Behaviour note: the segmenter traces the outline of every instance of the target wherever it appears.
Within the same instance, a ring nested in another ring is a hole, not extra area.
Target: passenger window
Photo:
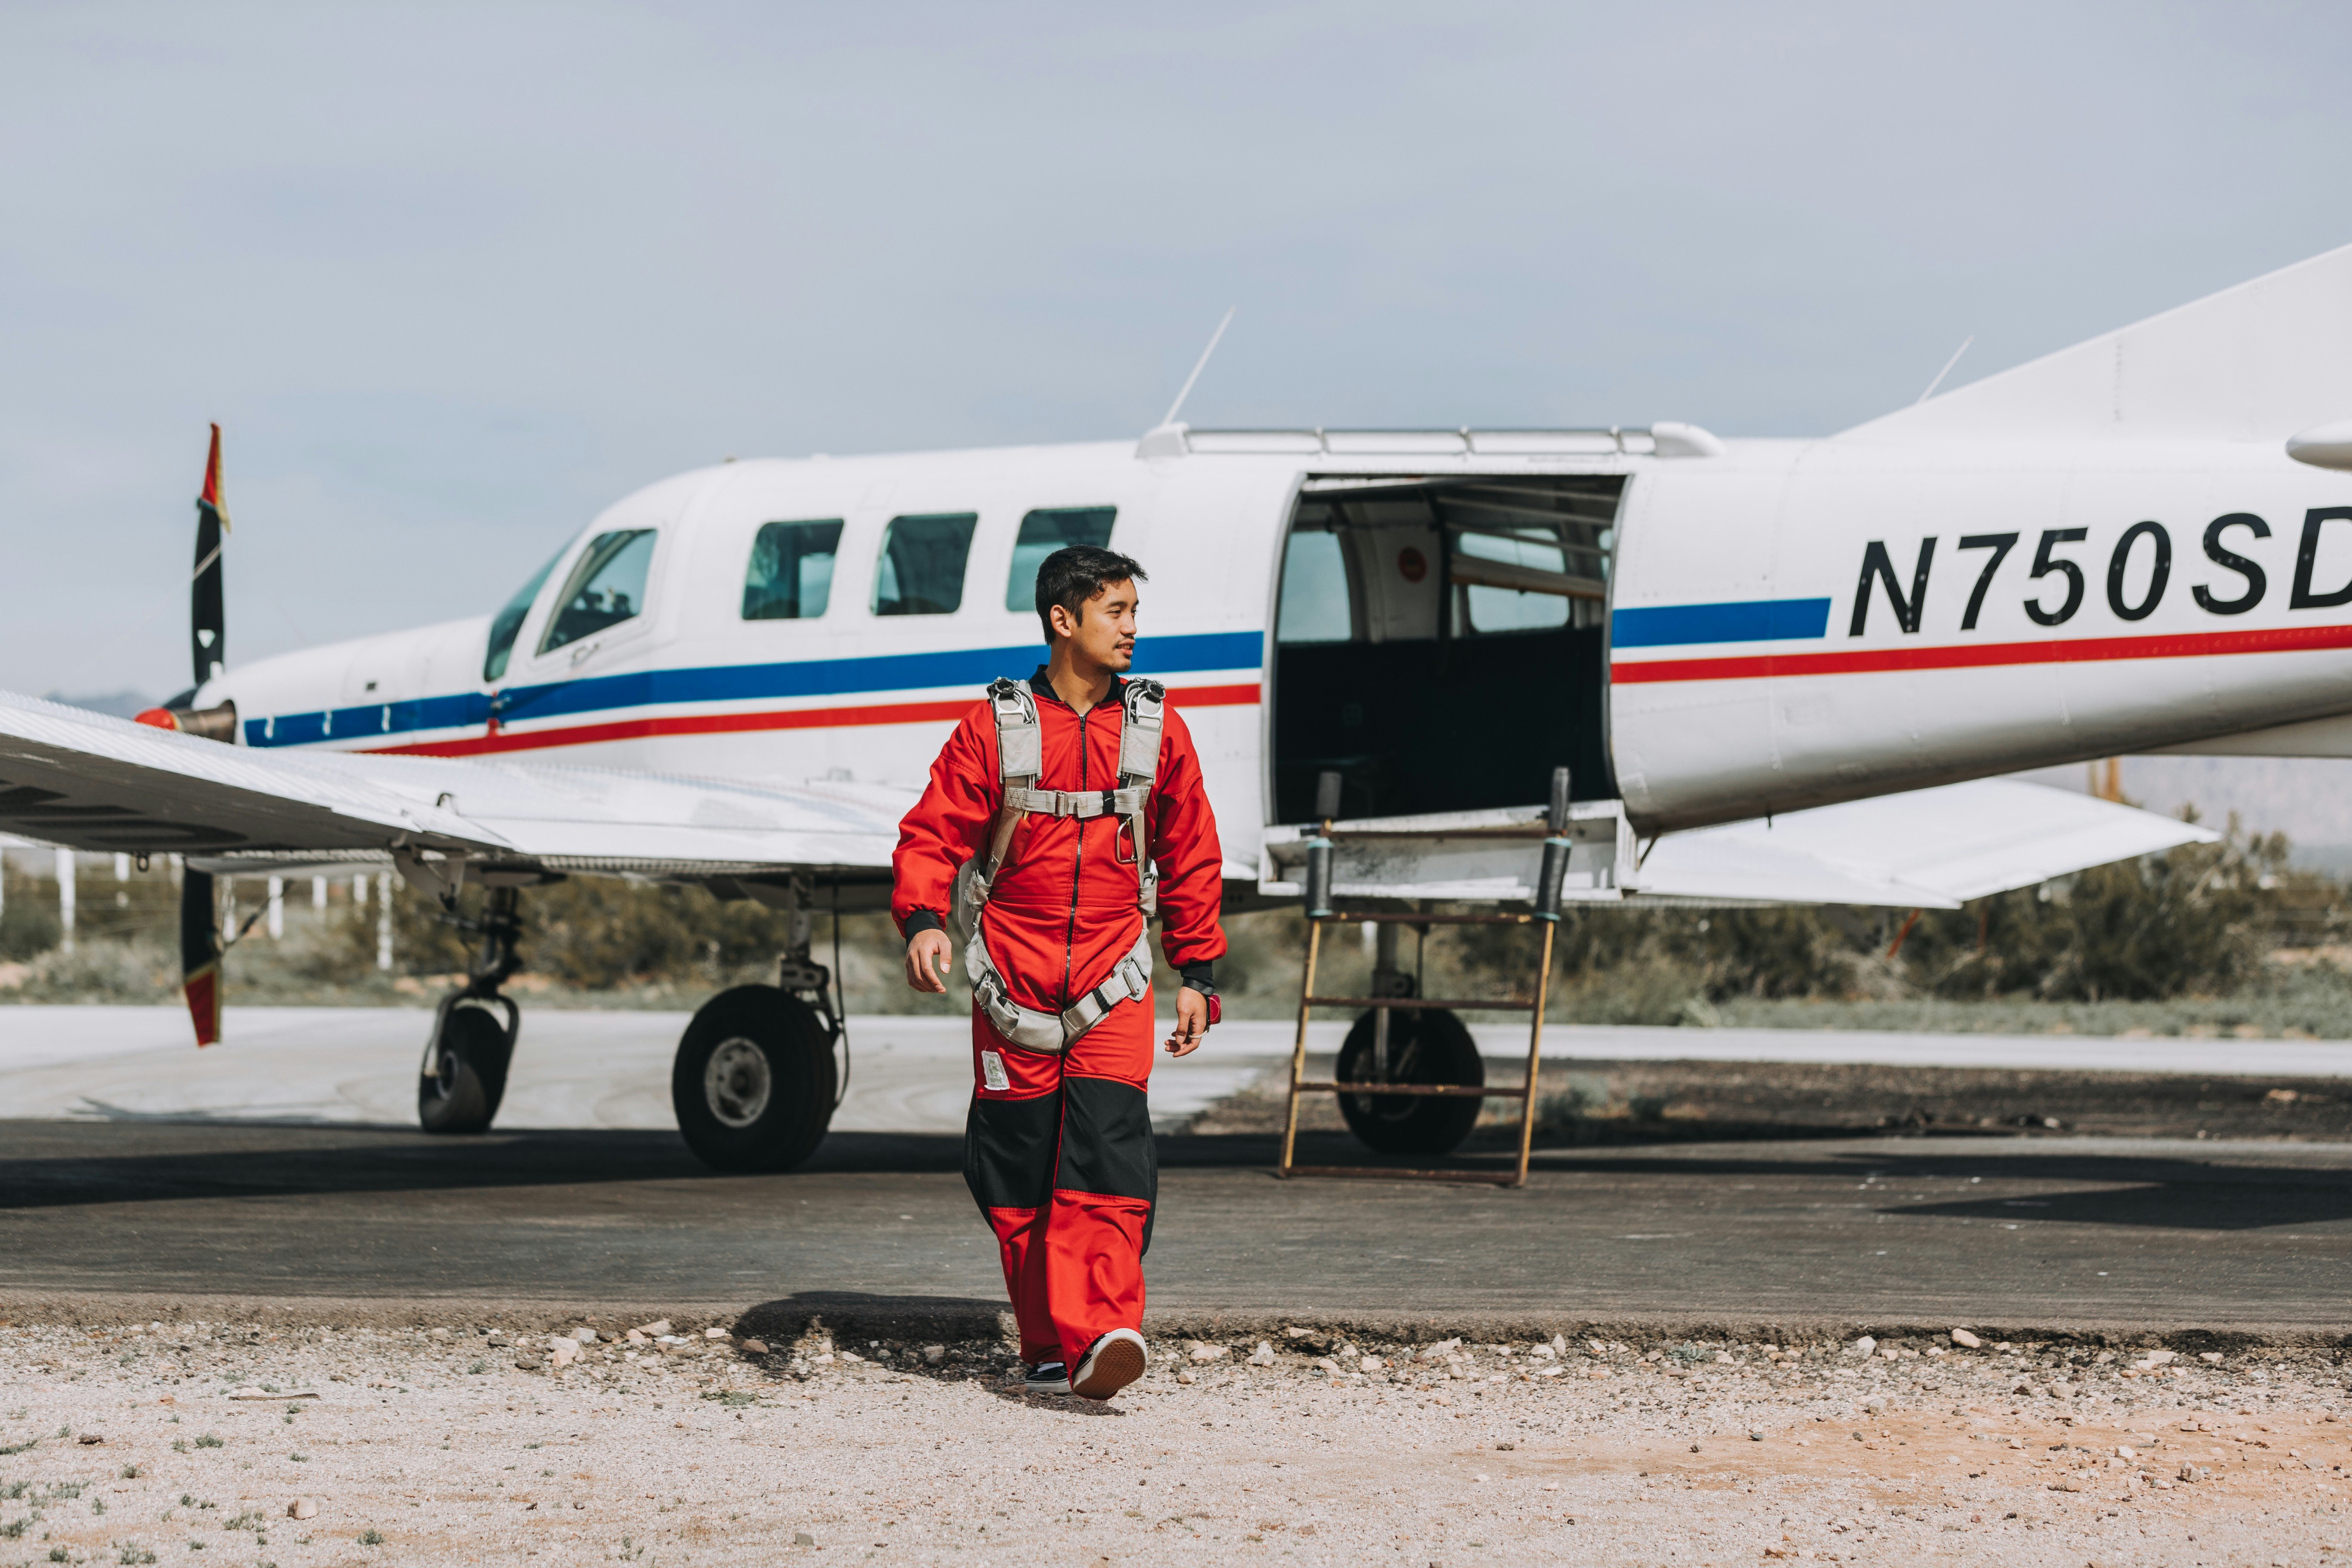
[[[483,672],[484,682],[495,682],[504,678],[513,644],[539,593],[556,563],[560,561],[568,544],[554,554],[516,592],[494,617],[491,624]]]
[[[1108,547],[1117,510],[1111,507],[1035,509],[1024,517],[1013,550],[1005,601],[1008,611],[1034,612],[1036,574],[1045,558],[1055,552],[1072,545]]]
[[[556,612],[538,650],[541,655],[639,616],[645,608],[646,587],[656,539],[656,530],[624,530],[597,535],[581,556],[558,602]]]
[[[876,616],[941,615],[953,613],[960,608],[970,542],[977,521],[977,513],[901,515],[889,522],[880,553],[871,607]]]
[[[843,521],[839,520],[766,523],[760,529],[751,552],[743,591],[741,616],[747,620],[820,618],[825,612]]]
[[[1475,562],[1486,561],[1555,574],[1566,573],[1566,556],[1556,531],[1537,529],[1540,538],[1462,531],[1452,540],[1456,580],[1470,579],[1465,589],[1466,632],[1493,633],[1559,628],[1569,624],[1571,601],[1555,592],[1522,591],[1502,586],[1478,584],[1475,580]]]
[[[1277,615],[1277,642],[1283,644],[1346,642],[1354,639],[1352,596],[1342,545],[1337,533],[1327,530],[1294,531],[1287,538]]]

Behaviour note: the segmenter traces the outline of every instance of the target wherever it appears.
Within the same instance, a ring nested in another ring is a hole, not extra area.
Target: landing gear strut
[[[480,947],[465,985],[442,998],[421,1066],[418,1096],[419,1121],[425,1131],[467,1135],[488,1131],[501,1101],[520,1026],[520,1008],[499,989],[520,965],[516,947],[521,930],[516,887],[489,887],[480,920],[462,922],[480,935]]]
[[[835,1046],[845,1046],[845,1026],[831,993],[832,973],[810,957],[813,886],[806,876],[795,876],[787,891],[792,921],[788,951],[779,959],[777,984],[737,986],[714,996],[697,1012],[681,1038],[673,1066],[673,1104],[679,1129],[695,1155],[717,1170],[733,1174],[792,1170],[807,1159],[825,1135],[844,1083],[835,1065]]]

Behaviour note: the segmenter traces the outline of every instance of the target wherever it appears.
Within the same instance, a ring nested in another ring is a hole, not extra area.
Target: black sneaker
[[[1143,1375],[1147,1363],[1146,1344],[1137,1331],[1121,1327],[1100,1337],[1089,1350],[1068,1382],[1069,1392],[1092,1400],[1107,1400]]]
[[[1065,1363],[1057,1362],[1042,1363],[1028,1370],[1023,1381],[1024,1394],[1038,1394],[1066,1395],[1073,1391]]]

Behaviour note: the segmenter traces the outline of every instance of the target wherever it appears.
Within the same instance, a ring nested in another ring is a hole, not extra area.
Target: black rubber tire
[[[459,1135],[481,1133],[489,1128],[503,1098],[514,1044],[501,1018],[484,1007],[457,1005],[450,1007],[441,1022],[440,1070],[437,1076],[419,1076],[418,1112],[421,1128],[429,1133]]]
[[[716,1170],[731,1174],[791,1171],[805,1161],[824,1138],[835,1106],[837,1079],[831,1041],[813,1008],[776,986],[745,985],[719,994],[698,1009],[682,1037],[673,1065],[673,1104],[679,1130],[695,1155]],[[713,1058],[728,1051],[735,1068],[722,1064],[711,1084]]]
[[[1475,1098],[1341,1094],[1338,1097],[1341,1112],[1352,1132],[1372,1151],[1393,1154],[1444,1154],[1459,1146],[1475,1125],[1483,1101]],[[1394,1009],[1389,1044],[1389,1082],[1437,1085],[1484,1085],[1484,1062],[1466,1026],[1449,1010]],[[1337,1060],[1336,1078],[1344,1083],[1372,1079],[1375,1014],[1367,1013],[1352,1026]]]

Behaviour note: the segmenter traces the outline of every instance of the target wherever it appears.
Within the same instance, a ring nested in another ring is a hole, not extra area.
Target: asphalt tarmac
[[[1528,1187],[1515,1191],[1393,1181],[1275,1180],[1270,1138],[1230,1133],[1162,1138],[1160,1212],[1149,1260],[1152,1318],[1163,1331],[1195,1321],[1586,1324],[1673,1321],[1764,1328],[1969,1324],[1991,1334],[2106,1330],[2324,1338],[2345,1331],[2352,1267],[2352,1147],[2342,1143],[1874,1136],[1542,1151]],[[0,1121],[0,1310],[148,1313],[173,1300],[372,1302],[377,1310],[496,1318],[536,1302],[551,1312],[722,1306],[986,1314],[1001,1300],[993,1249],[961,1180],[958,1139],[943,1133],[836,1132],[802,1172],[758,1178],[711,1175],[665,1131],[521,1130],[452,1141],[394,1129],[121,1121]],[[1336,1163],[1361,1157],[1343,1135],[1314,1134],[1301,1158]]]

